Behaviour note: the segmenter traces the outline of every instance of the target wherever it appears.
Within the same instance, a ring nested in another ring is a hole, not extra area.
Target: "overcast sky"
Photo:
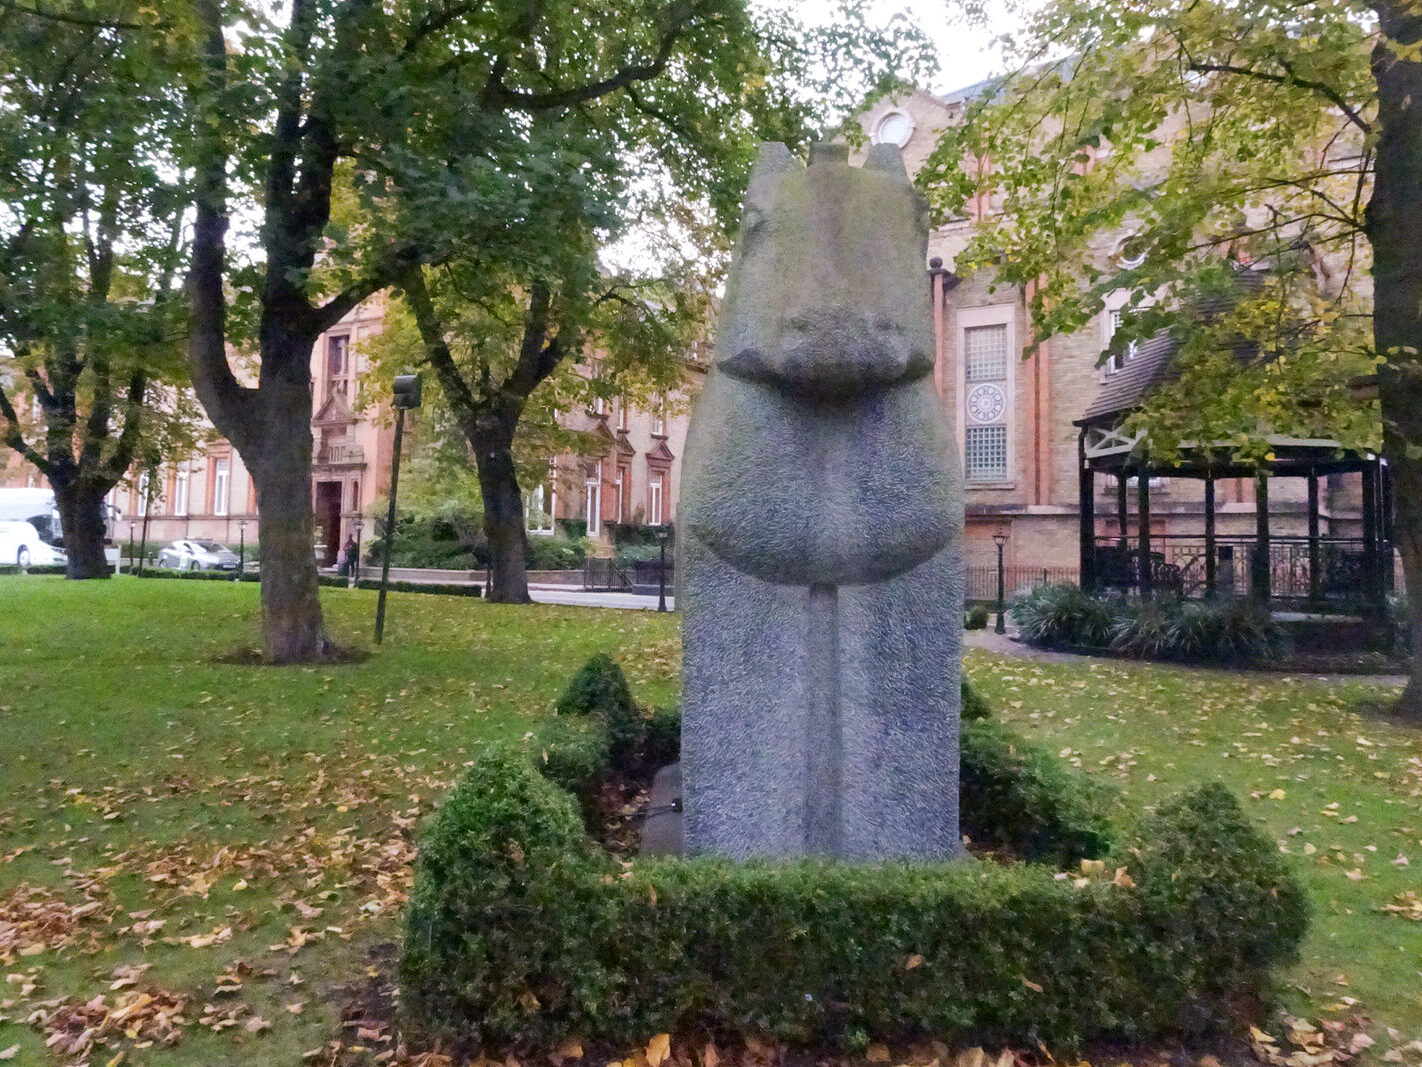
[[[930,35],[938,47],[940,70],[936,82],[923,88],[940,93],[967,86],[1004,70],[1000,51],[991,43],[997,35],[1012,28],[1016,17],[1009,10],[1010,0],[985,0],[986,25],[971,25],[959,13],[961,7],[953,0],[871,0],[871,12],[885,24],[896,14],[906,14]],[[833,5],[822,0],[758,0],[762,5],[792,9],[807,22],[828,19],[833,13]]]

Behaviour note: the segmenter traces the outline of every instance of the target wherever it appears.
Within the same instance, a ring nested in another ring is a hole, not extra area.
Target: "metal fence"
[[[1379,544],[1377,563],[1369,554],[1367,543],[1361,538],[1322,537],[1315,539],[1285,536],[1268,542],[1267,559],[1260,559],[1255,538],[1222,535],[1214,540],[1213,583],[1216,594],[1250,596],[1257,582],[1266,579],[1270,600],[1309,603],[1321,610],[1355,610],[1389,591],[1393,586],[1391,545]],[[1152,538],[1151,580],[1158,589],[1187,597],[1200,597],[1208,593],[1210,558],[1204,538],[1188,535],[1157,535]],[[1140,582],[1139,551],[1134,542],[1106,537],[1097,537],[1097,580],[1109,587],[1134,589]],[[1265,575],[1254,573],[1262,565]]]
[[[1003,570],[1003,584],[1006,597],[1010,598],[1016,593],[1042,585],[1062,583],[1077,583],[1079,579],[1078,568],[1069,567],[1007,566]],[[965,600],[996,602],[998,590],[998,568],[995,563],[984,565],[969,564],[966,569]]]

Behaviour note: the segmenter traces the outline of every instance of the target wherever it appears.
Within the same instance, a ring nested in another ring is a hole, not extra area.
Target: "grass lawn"
[[[125,1064],[291,1064],[339,1039],[345,1062],[373,1062],[390,1044],[341,1024],[341,1009],[381,965],[408,882],[412,831],[483,743],[522,738],[576,667],[597,650],[622,661],[640,699],[655,704],[675,699],[679,653],[675,615],[557,607],[508,608],[472,599],[393,594],[385,646],[364,663],[324,668],[264,668],[218,663],[215,657],[254,640],[255,585],[0,577],[0,1056],[18,1043],[15,1063],[69,1063],[25,1020],[39,1008],[76,1035],[121,1002],[137,1038],[118,1040],[92,1057],[100,1065],[127,1048]],[[1352,710],[1384,692],[1363,682],[1340,686],[1112,663],[1055,664],[969,653],[969,671],[1002,716],[1095,776],[1118,784],[1129,813],[1200,779],[1221,777],[1295,858],[1313,896],[1317,921],[1293,980],[1292,1008],[1317,1020],[1363,1011],[1375,1019],[1373,1061],[1422,1036],[1422,922],[1379,909],[1422,886],[1422,736]],[[375,594],[324,589],[329,622],[338,637],[367,644]],[[181,1000],[181,1043],[166,1048],[161,1041]]]

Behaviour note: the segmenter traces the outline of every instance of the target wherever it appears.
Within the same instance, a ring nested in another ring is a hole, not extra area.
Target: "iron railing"
[[[620,565],[613,559],[589,557],[585,560],[583,575],[583,591],[616,592],[631,591],[633,583],[624,566]]]
[[[1321,609],[1351,610],[1374,602],[1393,588],[1392,546],[1382,541],[1373,555],[1364,538],[1320,537],[1279,537],[1268,540],[1266,557],[1261,557],[1255,537],[1224,535],[1214,538],[1213,592],[1217,595],[1252,596],[1266,579],[1270,600],[1311,604]],[[1153,590],[1193,598],[1211,593],[1210,562],[1206,540],[1198,535],[1151,535],[1150,579]],[[1137,541],[1118,537],[1096,537],[1096,581],[1104,587],[1135,591],[1141,583],[1140,552]]]
[[[1063,583],[1077,583],[1079,579],[1078,568],[1070,567],[1014,566],[1003,567],[1003,584],[1006,597],[1043,585]],[[965,599],[970,601],[996,602],[998,585],[998,569],[995,563],[980,565],[971,564],[966,567]]]

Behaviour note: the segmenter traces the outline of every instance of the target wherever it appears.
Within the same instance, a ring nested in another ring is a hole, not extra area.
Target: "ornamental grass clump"
[[[1010,610],[1024,640],[1034,644],[1049,646],[1103,647],[1109,642],[1117,605],[1107,599],[1095,597],[1069,582],[1036,587],[1014,598]]]

